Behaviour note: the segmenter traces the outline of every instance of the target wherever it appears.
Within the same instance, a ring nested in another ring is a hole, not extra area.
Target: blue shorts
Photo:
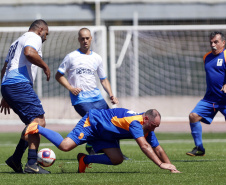
[[[94,141],[90,141],[89,144],[91,144],[96,154],[97,153],[103,152],[102,149],[113,148],[120,148],[119,141],[117,140],[108,141],[102,140],[98,140]]]
[[[79,115],[83,117],[84,116],[85,116],[87,112],[89,112],[90,109],[109,109],[109,107],[104,99],[94,102],[86,102],[74,105],[74,107],[76,111]]]
[[[89,142],[89,144],[91,144],[95,152],[97,153],[102,151],[102,149],[111,148],[119,148],[119,144],[118,140],[104,140],[101,138],[93,131],[91,126],[90,125],[88,117],[88,114],[86,114],[77,124],[74,128],[67,136],[68,137],[72,139],[77,145],[81,145],[87,142]]]
[[[1,92],[3,97],[9,105],[13,110],[20,118],[26,125],[30,123],[36,118],[41,115],[45,114],[45,113],[41,104],[41,102],[33,89],[31,84],[29,83],[15,83],[17,84],[7,85],[2,85],[1,88]]]
[[[207,102],[203,100],[200,100],[196,106],[191,112],[191,113],[195,113],[202,117],[202,122],[208,124],[212,124],[210,123],[214,120],[213,119],[219,110],[224,116],[225,118],[226,116],[226,108],[214,108],[214,105],[211,103]]]

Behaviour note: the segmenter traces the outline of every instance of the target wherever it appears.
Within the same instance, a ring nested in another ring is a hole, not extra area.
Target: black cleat
[[[16,173],[24,173],[22,168],[22,164],[15,161],[12,156],[8,158],[5,162],[8,166],[12,168]]]
[[[200,150],[199,149],[198,147],[194,147],[192,151],[190,152],[185,153],[190,156],[204,156],[205,154],[205,149],[204,151]]]
[[[131,159],[123,154],[123,159],[126,160],[131,160]]]
[[[91,145],[87,143],[85,149],[86,147],[86,151],[87,151],[89,155],[95,155],[96,154],[94,150],[93,149],[92,145]]]
[[[26,173],[41,174],[50,174],[51,172],[46,170],[41,167],[36,163],[32,165],[28,165],[28,162],[25,166],[24,171]]]

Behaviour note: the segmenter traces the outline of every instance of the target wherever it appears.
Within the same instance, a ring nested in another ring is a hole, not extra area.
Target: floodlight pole
[[[100,14],[101,10],[100,9],[100,0],[95,0],[95,25],[97,26],[101,25],[101,21]]]
[[[101,3],[105,2],[103,3],[107,3],[110,1],[108,0],[84,0],[84,2],[89,3],[95,3],[95,25],[97,26],[101,25],[101,15],[100,17],[101,13]]]

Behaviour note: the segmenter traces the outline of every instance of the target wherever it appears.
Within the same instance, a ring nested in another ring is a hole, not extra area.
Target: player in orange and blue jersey
[[[104,109],[100,110],[92,109],[80,120],[73,130],[69,133],[65,139],[57,132],[44,128],[39,125],[34,123],[29,125],[24,131],[24,135],[38,133],[44,136],[62,151],[69,151],[82,144],[87,142],[91,143],[96,153],[103,153],[105,154],[93,155],[87,155],[79,153],[77,157],[79,164],[78,172],[83,174],[90,163],[95,163],[111,165],[117,165],[123,163],[123,156],[118,141],[121,139],[135,139],[138,144],[145,155],[161,168],[169,170],[173,173],[180,173],[173,164],[172,165],[167,155],[163,149],[159,144],[154,132],[155,128],[160,125],[161,117],[158,111],[154,109],[150,109],[144,113],[139,114],[124,108],[117,108],[113,109]]]
[[[191,132],[195,143],[195,146],[191,152],[187,152],[186,154],[192,156],[205,156],[205,148],[203,147],[202,136],[202,130],[201,121],[209,125],[219,110],[225,117],[226,115],[226,75],[225,70],[226,72],[226,60],[225,39],[224,34],[218,31],[215,31],[210,34],[210,45],[212,50],[203,56],[206,74],[206,82],[207,86],[206,93],[203,99],[199,101],[195,108],[192,111],[189,116]]]

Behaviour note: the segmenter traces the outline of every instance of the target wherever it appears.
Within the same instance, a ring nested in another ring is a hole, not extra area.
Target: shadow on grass
[[[19,175],[24,175],[26,173],[22,173],[10,172],[0,172],[0,174],[6,174]]]

